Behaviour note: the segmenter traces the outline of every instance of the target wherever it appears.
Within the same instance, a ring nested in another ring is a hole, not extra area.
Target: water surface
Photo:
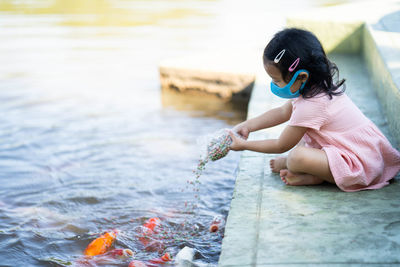
[[[212,234],[208,232],[209,224],[214,215],[227,216],[239,153],[232,153],[222,160],[209,165],[201,178],[200,192],[193,192],[187,181],[193,178],[192,170],[196,167],[199,157],[198,137],[220,129],[230,127],[245,119],[246,111],[236,106],[191,100],[160,93],[157,65],[161,60],[203,52],[213,54],[222,51],[233,56],[246,53],[261,65],[260,53],[271,35],[283,25],[287,3],[294,11],[316,5],[314,1],[277,3],[260,1],[243,5],[238,2],[194,0],[187,1],[67,0],[52,0],[24,1],[2,0],[0,4],[0,157],[0,261],[2,266],[69,266],[79,259],[88,243],[104,231],[115,228],[121,231],[115,246],[135,250],[137,259],[146,260],[159,256],[164,249],[174,255],[181,247],[188,246],[196,248],[196,262],[215,266],[218,260],[223,233]],[[174,234],[166,239],[162,251],[147,251],[138,239],[137,228],[154,215],[162,219],[164,230]],[[198,208],[192,211],[185,207],[185,201],[195,201],[195,194],[199,195]],[[115,266],[127,266],[127,262],[119,262]]]

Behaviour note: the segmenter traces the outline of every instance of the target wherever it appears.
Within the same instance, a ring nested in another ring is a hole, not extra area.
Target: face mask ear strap
[[[306,81],[302,83],[299,89],[300,92],[302,92],[304,87],[305,87],[305,85],[307,82],[309,78],[308,76],[306,80]],[[300,75],[300,72],[306,72],[309,76],[309,72],[306,70],[302,69],[298,71]]]

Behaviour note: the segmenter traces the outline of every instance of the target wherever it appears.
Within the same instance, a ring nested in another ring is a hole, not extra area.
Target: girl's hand
[[[239,134],[243,139],[247,140],[249,135],[250,131],[246,124],[246,121],[245,121],[241,123],[240,123],[233,128],[233,131]]]
[[[229,134],[232,139],[232,142],[230,146],[230,150],[239,151],[244,150],[245,148],[245,146],[246,140],[243,139],[237,136],[231,131],[229,131]]]

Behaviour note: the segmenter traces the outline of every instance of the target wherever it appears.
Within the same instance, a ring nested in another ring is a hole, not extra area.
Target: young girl
[[[270,161],[272,171],[280,174],[281,179],[288,185],[310,185],[319,184],[325,181],[336,184],[342,191],[357,191],[367,189],[377,189],[387,185],[392,178],[400,171],[400,153],[394,149],[386,138],[376,126],[367,118],[360,111],[344,92],[344,80],[335,83],[333,78],[338,72],[337,66],[329,61],[318,39],[310,32],[298,29],[286,29],[277,33],[265,48],[263,56],[264,67],[268,75],[272,78],[271,91],[277,96],[290,99],[280,107],[268,111],[258,117],[242,122],[232,129],[244,138],[239,138],[230,132],[233,142],[230,148],[234,150],[249,150],[266,153],[282,153],[292,149],[286,157],[278,157]],[[282,124],[289,121],[278,139],[251,141],[246,140],[250,132]]]

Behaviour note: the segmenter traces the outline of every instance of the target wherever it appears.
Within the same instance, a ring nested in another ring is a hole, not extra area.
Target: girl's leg
[[[283,169],[279,172],[281,177],[284,182],[290,185],[304,185],[319,184],[325,181],[332,183],[335,183],[331,171],[330,171],[328,159],[324,150],[301,146],[297,146],[290,152],[286,160],[287,169]]]
[[[286,169],[287,169],[287,167],[286,163],[287,157],[277,157],[275,158],[270,160],[270,165],[271,171],[275,173],[279,173],[281,170]],[[295,146],[297,147],[301,146],[305,146],[305,142],[303,139]]]

